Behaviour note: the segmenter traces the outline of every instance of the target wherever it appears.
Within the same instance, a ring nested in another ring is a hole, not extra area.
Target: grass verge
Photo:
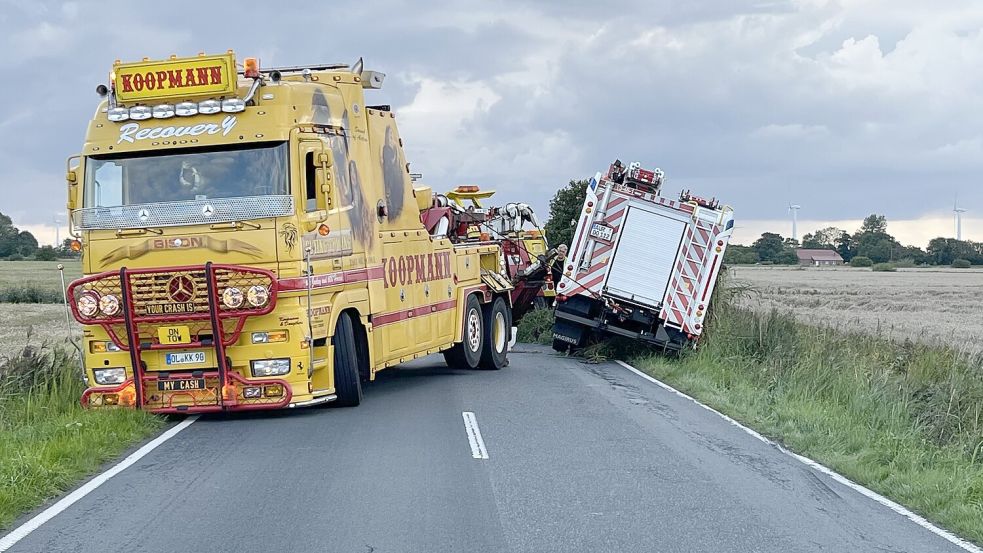
[[[718,296],[700,349],[675,360],[636,352],[628,358],[636,366],[787,446],[898,502],[974,542],[983,542],[983,359],[966,357],[950,350],[903,343],[799,323],[790,315],[775,311],[760,313],[733,306],[732,298]]]
[[[18,356],[8,359],[0,368],[0,528],[7,528],[17,517],[65,491],[136,442],[159,429],[163,421],[146,413],[123,409],[85,412],[77,401],[84,387],[75,360],[60,350],[25,348]]]

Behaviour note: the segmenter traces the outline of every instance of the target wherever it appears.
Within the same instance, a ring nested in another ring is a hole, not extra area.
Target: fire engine
[[[87,388],[80,401],[87,407],[126,406],[161,413],[196,413],[306,406],[329,402],[352,406],[361,403],[363,385],[383,369],[439,351],[457,368],[504,368],[512,329],[514,280],[509,273],[500,240],[459,238],[423,223],[438,203],[431,189],[412,179],[390,105],[365,105],[365,91],[381,88],[384,74],[364,69],[362,63],[261,69],[256,58],[246,58],[240,69],[231,53],[114,64],[108,84],[96,88],[104,98],[88,126],[83,152],[69,159],[67,173],[71,229],[83,254],[83,277],[67,287],[69,307],[84,329],[83,352]]]
[[[660,169],[645,170],[636,162],[626,167],[616,160],[603,175],[599,173],[589,181],[586,196],[557,291],[557,302],[553,332],[553,348],[562,351],[584,347],[592,336],[608,334],[628,337],[671,352],[695,345],[703,331],[703,325],[726,247],[733,230],[733,210],[715,200],[702,198],[683,190],[677,201],[660,195],[666,177]]]

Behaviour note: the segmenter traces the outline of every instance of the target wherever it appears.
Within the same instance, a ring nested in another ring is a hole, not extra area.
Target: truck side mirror
[[[68,195],[67,208],[70,212],[78,207],[78,197],[79,193],[78,186],[80,178],[79,172],[80,168],[79,164],[72,165],[73,161],[77,161],[80,156],[73,156],[67,159],[66,181],[68,185]]]

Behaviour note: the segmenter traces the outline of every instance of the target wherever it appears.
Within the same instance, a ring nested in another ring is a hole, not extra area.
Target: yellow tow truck
[[[85,407],[123,406],[161,413],[195,413],[293,407],[330,402],[352,406],[360,404],[363,385],[383,369],[438,351],[455,367],[497,369],[505,367],[512,330],[512,285],[505,271],[501,246],[496,241],[454,241],[425,227],[420,215],[434,207],[434,193],[411,178],[393,113],[388,105],[366,105],[363,92],[381,88],[384,74],[363,69],[362,64],[261,68],[256,58],[246,58],[240,68],[232,53],[113,64],[109,84],[96,88],[104,98],[88,126],[82,154],[69,158],[67,174],[71,229],[83,254],[83,277],[68,286],[69,307],[84,329],[83,353],[88,388],[80,399]]]

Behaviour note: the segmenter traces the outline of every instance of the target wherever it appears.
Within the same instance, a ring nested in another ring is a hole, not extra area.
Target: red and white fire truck
[[[559,351],[583,347],[593,335],[615,334],[646,342],[673,353],[695,344],[702,332],[711,296],[734,223],[732,209],[713,199],[708,200],[683,191],[676,201],[659,195],[665,179],[662,170],[647,171],[634,162],[627,167],[616,160],[604,175],[599,173],[589,181],[586,197],[557,290],[553,347]]]

